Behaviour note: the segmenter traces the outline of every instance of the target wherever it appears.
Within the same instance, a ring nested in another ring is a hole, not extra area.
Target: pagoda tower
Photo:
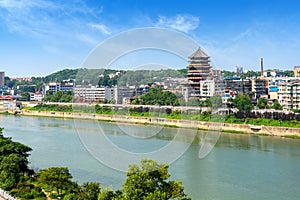
[[[199,47],[196,52],[195,52],[190,56],[189,57],[189,65],[187,66],[188,70],[187,78],[190,83],[190,84],[194,91],[193,92],[192,96],[195,97],[200,98],[200,81],[206,80],[211,78],[211,69],[209,57],[204,51],[202,51],[200,47]]]

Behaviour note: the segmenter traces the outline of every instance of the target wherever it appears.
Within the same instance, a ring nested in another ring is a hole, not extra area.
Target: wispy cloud
[[[110,34],[110,32],[106,26],[94,23],[97,22],[101,22],[100,18],[103,8],[101,7],[90,7],[85,3],[81,1],[75,1],[75,3],[71,3],[43,0],[0,0],[0,20],[3,21],[8,30],[13,33],[22,34],[41,39],[54,42],[59,39],[65,42],[72,40],[79,40],[82,42],[86,42],[89,46],[93,40],[96,41],[96,39],[87,39],[85,38],[100,37],[91,30],[97,28],[104,35]],[[83,39],[77,35],[88,35]],[[96,26],[92,27],[88,24],[93,24]]]
[[[187,33],[194,30],[198,28],[199,24],[200,21],[198,17],[193,16],[191,15],[179,14],[174,17],[171,17],[169,18],[165,16],[159,16],[157,21],[156,26],[170,28],[181,31]]]
[[[99,31],[103,34],[106,35],[110,35],[111,33],[108,29],[108,27],[107,26],[103,24],[98,24],[93,23],[89,24],[90,27],[95,29]]]

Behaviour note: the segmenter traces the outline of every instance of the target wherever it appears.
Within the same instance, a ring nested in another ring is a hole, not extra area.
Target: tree
[[[0,128],[0,162],[2,162],[2,160],[12,154],[15,154],[18,158],[17,163],[21,171],[25,173],[26,172],[28,171],[28,165],[27,167],[29,153],[32,149],[29,147],[18,142],[15,142],[10,139],[12,138],[7,138],[2,135],[2,128]]]
[[[283,109],[281,105],[278,101],[279,100],[275,100],[272,106],[270,107],[273,109],[278,110],[282,110]]]
[[[21,97],[22,95],[22,100],[27,101],[31,100],[30,99],[30,95],[29,92],[22,92]]]
[[[13,188],[18,183],[22,173],[18,164],[18,156],[15,154],[11,154],[6,157],[4,157],[0,163],[0,187],[6,190],[9,190]]]
[[[47,188],[51,189],[52,192],[56,190],[57,194],[59,195],[63,194],[63,191],[68,191],[72,189],[74,185],[75,184],[71,181],[72,177],[70,173],[69,172],[68,168],[64,167],[49,167],[51,168],[44,169],[38,172],[37,175],[37,180],[40,185],[43,189],[47,189]]]
[[[235,107],[240,110],[252,110],[253,108],[253,106],[249,97],[241,94],[238,94],[234,99],[230,98],[229,101],[231,101],[234,107]]]
[[[269,108],[268,102],[267,99],[263,98],[259,98],[258,103],[257,104],[258,108],[262,109],[265,108]]]
[[[211,97],[210,100],[211,105],[212,109],[217,109],[222,107],[222,99],[220,95],[215,95]]]
[[[101,190],[100,183],[94,182],[85,182],[87,183],[83,183],[83,184],[80,188],[79,194],[77,199],[80,200],[97,200]]]
[[[140,167],[134,164],[129,166],[127,174],[127,178],[124,183],[122,191],[122,195],[123,199],[134,199],[132,200],[144,199],[189,199],[185,193],[184,194],[184,189],[181,182],[168,180],[171,175],[169,174],[168,169],[168,165],[164,164],[159,164],[155,161],[150,159],[142,159]]]
[[[151,88],[147,93],[139,97],[135,102],[143,105],[171,105],[175,106],[179,105],[179,101],[176,95],[175,94],[168,91],[164,92],[159,88]]]

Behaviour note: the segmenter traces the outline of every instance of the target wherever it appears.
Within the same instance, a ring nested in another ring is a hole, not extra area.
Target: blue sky
[[[300,2],[288,0],[201,0],[170,1],[148,0],[116,0],[112,1],[106,0],[99,1],[95,0],[54,1],[42,0],[0,0],[0,70],[5,71],[7,75],[12,77],[33,76],[42,76],[66,68],[77,68],[81,66],[85,59],[95,47],[106,39],[122,32],[136,28],[151,27],[161,27],[175,30],[193,39],[211,56],[212,64],[218,68],[233,70],[234,65],[242,66],[246,69],[258,70],[261,56],[265,59],[265,66],[269,68],[291,69],[296,65],[300,65]],[[175,60],[169,64],[181,68],[185,67],[184,62],[180,63]],[[132,58],[119,63],[130,66],[136,63],[129,63]],[[152,62],[160,63],[160,57],[156,56]]]

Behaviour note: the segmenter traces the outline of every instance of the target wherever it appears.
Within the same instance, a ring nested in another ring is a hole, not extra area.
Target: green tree
[[[4,157],[0,163],[0,187],[6,190],[9,190],[13,188],[18,183],[20,178],[22,174],[20,167],[18,163],[18,156],[15,154],[11,154],[6,157]]]
[[[64,167],[49,167],[51,168],[44,169],[38,172],[37,175],[37,180],[39,184],[43,189],[47,189],[49,188],[52,192],[56,191],[59,196],[67,191],[69,191],[74,188],[74,183],[71,181],[72,177],[70,173],[69,172],[68,168]]]
[[[230,98],[229,101],[231,101],[234,107],[235,107],[240,110],[252,110],[253,108],[253,104],[252,106],[251,99],[249,97],[242,94],[238,94],[234,99]]]
[[[278,110],[282,110],[283,108],[279,102],[277,101],[279,100],[275,100],[272,106],[270,107],[273,109]]]
[[[151,88],[147,93],[139,97],[139,99],[134,102],[144,105],[168,105],[177,106],[179,105],[179,101],[176,95],[177,94],[172,93],[168,91],[165,92],[161,90],[163,89],[157,88]]]
[[[150,159],[142,159],[140,167],[134,164],[129,166],[127,174],[127,178],[124,183],[122,191],[122,199],[129,199],[133,200],[146,199],[189,199],[185,193],[184,194],[184,189],[181,182],[168,180],[171,175],[169,174],[168,169],[168,165],[164,164],[159,164],[155,161]]]
[[[265,108],[269,108],[268,102],[267,99],[263,98],[259,98],[258,103],[257,104],[258,108],[262,109]]]
[[[29,147],[20,143],[12,141],[11,138],[7,138],[2,135],[2,128],[0,128],[0,162],[2,162],[2,160],[12,154],[15,154],[18,158],[17,162],[20,169],[24,173],[28,171],[28,159],[29,153],[32,149]]]
[[[29,92],[22,92],[21,97],[22,95],[22,100],[27,101],[31,100],[30,99],[30,95]]]
[[[87,183],[83,183],[83,184],[80,188],[79,194],[77,199],[80,200],[97,200],[101,190],[100,183],[94,182],[85,182]]]
[[[222,107],[222,99],[220,95],[215,95],[210,98],[210,102],[212,109],[217,109]]]

